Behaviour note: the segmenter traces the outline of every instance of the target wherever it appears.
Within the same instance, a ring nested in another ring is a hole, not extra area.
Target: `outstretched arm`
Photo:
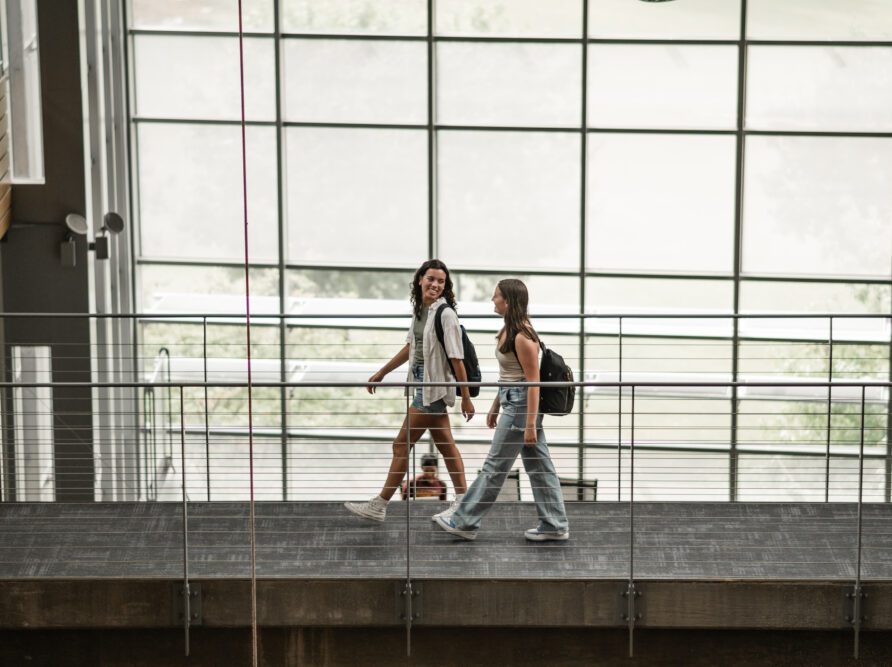
[[[371,383],[376,383],[381,382],[386,375],[408,361],[409,353],[409,344],[407,343],[400,351],[377,372],[370,377],[368,381]],[[373,385],[368,385],[367,390],[370,394],[374,394],[376,387]]]

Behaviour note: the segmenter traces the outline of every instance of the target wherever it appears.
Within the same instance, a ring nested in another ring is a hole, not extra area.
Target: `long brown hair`
[[[504,333],[506,337],[498,349],[503,355],[515,350],[515,339],[518,334],[522,333],[534,341],[539,340],[529,321],[528,306],[529,299],[527,287],[521,280],[512,278],[500,280],[497,287],[507,304],[507,309],[504,317],[505,323],[498,335],[499,340]]]
[[[446,279],[442,296],[453,309],[457,308],[452,282],[449,271],[445,264],[441,261],[437,259],[430,259],[422,264],[415,273],[410,288],[410,298],[413,308],[414,318],[421,319],[421,311],[423,304],[423,299],[419,282],[429,269],[443,270],[446,275]]]

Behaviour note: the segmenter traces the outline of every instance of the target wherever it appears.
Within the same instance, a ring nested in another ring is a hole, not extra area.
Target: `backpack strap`
[[[538,333],[533,330],[538,340],[539,346],[543,354],[548,350],[545,345]],[[519,358],[516,352],[516,342],[512,349],[512,351],[519,363]],[[516,335],[515,338],[516,340]]]
[[[452,375],[455,377],[455,372],[450,361],[448,354],[445,347],[444,336],[444,329],[442,321],[442,314],[445,309],[451,307],[446,303],[439,306],[435,314],[435,321],[434,321],[436,336],[443,350],[447,362],[446,365]]]

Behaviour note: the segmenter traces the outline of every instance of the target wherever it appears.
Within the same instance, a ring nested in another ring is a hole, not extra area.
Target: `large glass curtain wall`
[[[892,7],[868,0],[698,0],[658,3],[625,0],[331,0],[245,0],[245,68],[251,279],[255,313],[404,313],[411,271],[427,256],[440,256],[454,271],[462,313],[486,313],[494,281],[505,275],[522,275],[531,287],[535,312],[570,315],[537,325],[586,379],[889,378],[892,271]],[[141,312],[237,312],[244,307],[237,2],[233,0],[131,0],[128,9],[134,218],[139,229],[137,302]],[[654,451],[638,463],[663,471],[684,452],[716,499],[834,497],[821,482],[796,495],[784,475],[824,463],[803,455],[812,444],[823,452],[825,430],[841,448],[853,443],[851,403],[822,407],[813,396],[732,391],[718,395],[705,390],[694,398],[656,392],[636,405]],[[404,321],[368,323],[255,321],[254,355],[265,379],[325,378],[321,364],[341,363],[331,377],[363,377],[401,346]],[[269,430],[270,497],[300,497],[319,480],[286,463],[300,438],[364,426],[368,436],[393,431],[402,400],[356,401],[353,408],[304,391],[262,394],[259,425]],[[553,441],[569,445],[561,473],[600,479],[602,498],[622,497],[623,459],[596,446],[616,442],[630,406],[614,393],[588,393],[579,413],[553,424]],[[243,327],[225,323],[172,325],[147,320],[140,330],[146,372],[156,369],[161,345],[185,370],[189,358],[237,359],[245,355]],[[603,317],[580,324],[579,313],[865,313],[879,316],[868,320],[624,320]],[[871,399],[871,440],[888,480],[888,394],[882,391]],[[238,396],[219,395],[217,417],[234,429],[245,424]],[[468,321],[484,357],[489,357],[496,321]],[[841,458],[837,475],[850,475],[851,459]],[[236,438],[219,446],[234,452]]]

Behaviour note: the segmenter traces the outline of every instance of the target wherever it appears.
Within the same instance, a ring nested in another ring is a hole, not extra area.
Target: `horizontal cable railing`
[[[410,382],[377,382],[378,394],[369,396],[366,382],[253,382],[255,429],[247,431],[246,382],[38,383],[0,383],[0,391],[20,395],[5,418],[7,440],[3,457],[5,500],[52,500],[52,487],[92,497],[97,489],[107,489],[106,499],[178,499],[182,492],[177,476],[185,472],[191,500],[236,500],[245,498],[248,435],[256,439],[257,492],[267,499],[352,500],[372,494],[391,456],[388,446],[406,415],[405,392],[418,386]],[[888,409],[890,382],[800,380],[794,386],[825,392],[824,400],[785,402],[762,400],[738,410],[736,430],[731,431],[729,390],[777,390],[791,387],[782,382],[576,382],[577,402],[572,414],[562,417],[546,415],[543,424],[559,475],[569,480],[597,482],[599,499],[624,500],[631,448],[637,449],[641,499],[728,501],[733,459],[739,500],[851,500],[851,463],[862,459],[868,463],[871,499],[888,501],[890,451]],[[470,478],[482,464],[493,433],[484,422],[499,387],[523,391],[539,383],[479,383],[478,415],[468,423],[458,414],[449,415],[452,436],[471,462]],[[52,401],[33,398],[43,389],[53,396],[80,391],[107,392],[118,389],[134,391],[136,397],[107,402],[112,417],[130,417],[137,428],[132,434],[90,423],[92,398],[82,398],[82,409],[55,414]],[[433,453],[438,434],[428,432],[419,447]],[[530,482],[521,475],[521,499],[531,498]],[[586,418],[583,438],[579,439],[578,416]],[[726,392],[722,399],[708,393],[716,388]]]
[[[175,379],[175,357],[162,352],[147,367],[148,382],[40,382],[41,362],[24,360],[15,381],[0,383],[4,399],[0,523],[0,578],[246,578],[360,578],[412,580],[428,578],[622,580],[633,596],[636,582],[652,579],[844,581],[860,596],[862,581],[892,581],[892,505],[890,501],[889,382],[869,379],[696,381],[457,382],[361,381],[212,381]],[[416,389],[479,387],[475,416],[467,422],[459,412],[460,399],[439,421],[424,421],[408,406]],[[531,389],[575,388],[576,400],[571,414],[528,417],[525,401]],[[432,519],[468,488],[447,527]],[[399,431],[403,421],[426,431],[411,448]],[[543,445],[524,445],[524,430],[533,422]],[[247,396],[251,391],[253,428],[248,427]],[[258,503],[251,522],[246,501]],[[465,547],[461,538],[476,540],[480,547]],[[495,446],[500,436],[514,447]]]

